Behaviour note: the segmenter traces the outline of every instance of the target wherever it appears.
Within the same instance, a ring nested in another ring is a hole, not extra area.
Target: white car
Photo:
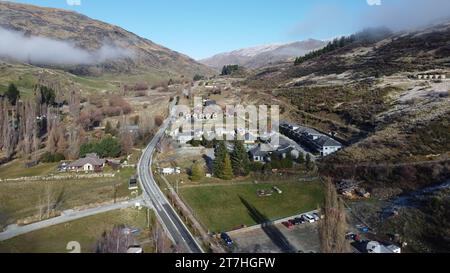
[[[301,217],[307,222],[310,223],[314,223],[315,221],[315,220],[311,215],[307,214],[303,214]]]
[[[315,221],[319,221],[320,219],[319,215],[317,213],[313,213],[311,216],[313,217]]]

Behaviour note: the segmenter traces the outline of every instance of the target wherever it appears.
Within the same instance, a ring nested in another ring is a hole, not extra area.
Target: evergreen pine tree
[[[221,141],[216,145],[215,150],[215,156],[213,168],[214,175],[219,178],[221,178],[223,175],[223,171],[225,156],[227,154],[227,150],[224,141]]]
[[[307,170],[311,170],[312,166],[311,157],[309,153],[306,154],[305,165]]]
[[[220,178],[224,180],[231,180],[233,177],[233,171],[230,156],[228,153],[225,153],[225,156],[223,164],[223,170]]]
[[[303,152],[299,152],[299,157],[297,159],[297,163],[301,164],[305,163],[305,159],[304,154]]]
[[[231,155],[231,164],[232,162],[233,173],[237,176],[245,176],[249,174],[250,168],[250,161],[245,148],[242,141],[235,140],[234,145],[234,150],[232,154]]]
[[[193,166],[192,166],[190,179],[193,181],[198,181],[202,179],[205,175],[203,166],[198,162],[199,161],[195,162]]]
[[[16,105],[17,101],[20,97],[20,93],[16,86],[15,85],[11,83],[8,87],[8,88],[4,95],[7,97],[11,105]]]

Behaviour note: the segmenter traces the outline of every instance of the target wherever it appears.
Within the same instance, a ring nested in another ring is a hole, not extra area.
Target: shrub
[[[103,157],[116,157],[120,156],[122,148],[121,144],[120,143],[117,139],[110,136],[108,136],[104,138],[99,142],[92,142],[81,145],[80,150],[80,157],[83,157],[90,153],[96,153],[98,156]]]
[[[65,160],[65,156],[63,154],[57,153],[53,154],[49,152],[47,152],[41,157],[40,161],[44,163],[52,163],[59,162]]]

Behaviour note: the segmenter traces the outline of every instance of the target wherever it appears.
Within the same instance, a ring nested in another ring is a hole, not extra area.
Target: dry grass
[[[60,199],[57,206],[56,210],[63,210],[95,203],[99,203],[107,201],[112,201],[114,198],[114,190],[116,186],[116,198],[129,197],[131,192],[128,189],[128,179],[134,171],[133,169],[126,169],[114,178],[102,178],[75,180],[47,181],[7,182],[2,182],[0,194],[0,212],[5,216],[2,224],[11,224],[16,222],[17,220],[37,214],[40,200],[45,194],[46,188],[49,187],[54,199]]]
[[[65,253],[70,252],[66,248],[68,242],[72,241],[76,241],[80,243],[82,253],[95,252],[95,244],[104,231],[110,231],[115,225],[125,225],[132,228],[140,228],[141,234],[136,238],[138,242],[144,240],[148,237],[147,211],[143,210],[139,211],[135,209],[125,209],[105,213],[50,227],[23,235],[0,243],[0,253]],[[148,253],[152,251],[152,247],[144,246]],[[153,218],[153,214],[150,210],[150,217]]]

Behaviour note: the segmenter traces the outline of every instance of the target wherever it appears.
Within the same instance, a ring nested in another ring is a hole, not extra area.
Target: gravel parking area
[[[276,225],[271,227],[271,230],[261,228],[236,234],[230,236],[235,243],[231,251],[234,253],[278,253],[289,252],[285,247],[284,241],[289,243],[291,248],[291,252],[302,252],[306,253],[313,252],[318,253],[320,249],[320,244],[318,234],[317,223],[311,224],[303,224],[290,229],[287,228],[281,224]]]

